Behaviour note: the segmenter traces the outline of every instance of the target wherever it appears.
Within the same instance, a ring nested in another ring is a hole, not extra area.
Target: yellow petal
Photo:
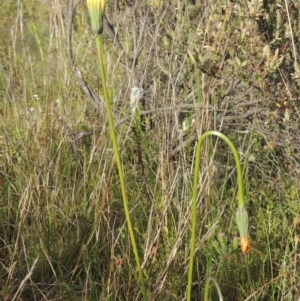
[[[87,0],[87,4],[89,9],[100,9],[102,11],[104,8],[106,1],[107,0]]]
[[[87,4],[88,10],[90,15],[91,23],[92,30],[96,33],[100,33],[101,30],[102,32],[102,17],[103,17],[106,0],[87,0]]]
[[[248,237],[241,237],[241,245],[242,253],[245,254],[249,252],[251,248],[250,247],[250,242]]]

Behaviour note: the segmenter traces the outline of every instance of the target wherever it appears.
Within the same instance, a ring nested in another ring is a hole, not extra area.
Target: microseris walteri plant
[[[102,21],[105,7],[106,1],[107,0],[87,0],[87,5],[91,21],[91,26],[93,31],[97,34],[101,33],[103,28],[103,24]]]
[[[192,283],[193,267],[194,255],[195,251],[196,235],[197,209],[197,192],[199,176],[201,156],[201,149],[204,139],[209,136],[216,136],[222,139],[227,143],[231,150],[233,154],[235,161],[237,173],[238,187],[237,200],[238,198],[238,209],[236,213],[236,220],[241,240],[241,249],[243,254],[249,253],[250,249],[250,241],[248,229],[249,225],[249,221],[248,214],[245,208],[242,175],[241,165],[237,150],[234,145],[228,137],[221,133],[216,131],[209,131],[200,136],[198,141],[196,151],[196,157],[194,175],[193,189],[192,208],[192,224],[190,246],[190,252],[189,267],[188,276],[187,297],[187,301],[191,301],[191,293]],[[208,296],[207,288],[205,295]]]
[[[143,296],[143,300],[147,301],[148,297],[146,289],[138,251],[130,215],[126,186],[120,154],[115,131],[114,119],[113,116],[110,103],[112,102],[111,96],[112,94],[108,92],[109,88],[107,85],[107,67],[105,63],[105,54],[103,37],[102,22],[106,0],[87,0],[87,4],[91,20],[91,26],[96,35],[96,42],[98,57],[98,62],[101,80],[107,115],[109,127],[109,130],[113,147],[120,183],[122,195],[124,211],[127,223],[128,230],[135,258],[139,281],[140,283]]]

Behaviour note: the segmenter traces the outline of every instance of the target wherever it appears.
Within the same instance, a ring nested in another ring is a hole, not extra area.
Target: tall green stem
[[[228,137],[221,133],[216,131],[209,131],[200,136],[198,141],[196,151],[196,158],[194,176],[193,188],[192,211],[192,227],[191,231],[190,252],[189,267],[188,276],[187,297],[187,301],[191,301],[192,282],[193,268],[195,247],[196,237],[197,203],[197,192],[199,176],[200,165],[201,157],[201,150],[202,144],[205,138],[212,135],[217,136],[223,139],[229,146],[234,156],[237,170],[238,184],[238,198],[239,208],[244,208],[244,197],[242,177],[242,173],[241,166],[239,158],[237,151],[235,147]]]
[[[139,276],[139,280],[142,288],[142,292],[144,300],[148,299],[146,290],[144,282],[143,272],[142,271],[138,252],[133,229],[129,211],[127,194],[122,166],[119,152],[117,142],[114,125],[114,120],[111,112],[110,101],[110,97],[107,86],[106,81],[106,73],[104,60],[103,37],[102,35],[98,35],[96,39],[97,48],[98,54],[98,58],[100,74],[102,82],[104,96],[109,125],[109,128],[115,156],[118,170],[121,187],[122,193],[123,203],[126,220],[135,258]]]

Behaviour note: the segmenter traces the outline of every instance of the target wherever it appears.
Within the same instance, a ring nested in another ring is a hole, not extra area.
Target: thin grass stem
[[[208,277],[205,283],[205,288],[204,301],[208,301],[209,286],[210,282],[213,282],[215,286],[218,293],[219,301],[223,301],[223,298],[221,290],[219,285],[215,278],[211,277]]]

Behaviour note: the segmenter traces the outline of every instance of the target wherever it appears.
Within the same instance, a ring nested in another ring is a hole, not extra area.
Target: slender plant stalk
[[[200,136],[198,141],[196,151],[196,158],[194,176],[193,190],[192,207],[192,227],[191,231],[190,252],[189,267],[188,276],[187,297],[187,301],[191,301],[192,282],[193,268],[195,247],[196,237],[196,225],[197,215],[196,211],[197,207],[197,191],[199,175],[201,156],[201,150],[202,144],[205,138],[212,135],[217,136],[223,139],[229,146],[234,156],[237,170],[238,184],[238,212],[242,214],[237,215],[237,220],[241,221],[244,230],[243,235],[240,236],[244,238],[244,246],[243,253],[249,252],[250,248],[248,242],[248,225],[244,220],[248,221],[248,216],[246,211],[244,208],[244,197],[242,175],[241,165],[237,151],[235,147],[229,138],[223,134],[219,132],[215,131],[209,131]],[[240,231],[239,222],[238,224],[239,231]]]
[[[138,251],[135,239],[131,220],[129,211],[127,194],[123,171],[115,133],[114,120],[111,111],[110,102],[110,98],[107,87],[106,82],[106,73],[104,59],[103,38],[102,34],[96,36],[96,40],[98,55],[98,59],[100,72],[102,83],[104,96],[108,118],[109,126],[110,133],[117,165],[121,187],[122,193],[123,203],[125,215],[129,232],[130,238],[132,245],[139,276],[139,280],[142,288],[142,292],[144,300],[148,300],[147,293],[145,286],[143,274],[141,267]]]

